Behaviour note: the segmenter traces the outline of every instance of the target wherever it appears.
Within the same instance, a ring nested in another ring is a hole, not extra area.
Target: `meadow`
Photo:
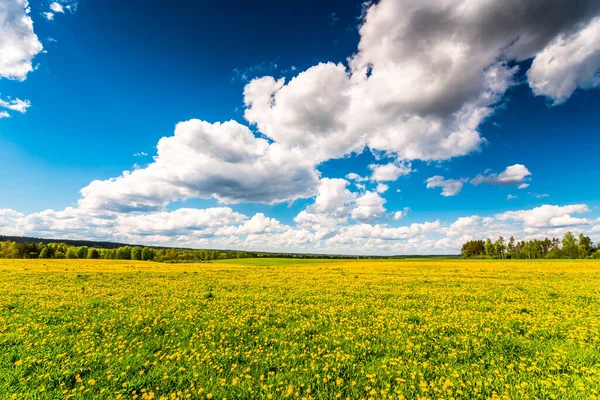
[[[171,264],[137,261],[73,260],[4,260],[0,260],[0,399],[440,399],[598,399],[600,388],[600,262],[591,260],[482,261],[476,260],[388,260],[366,261],[254,259],[195,264]]]

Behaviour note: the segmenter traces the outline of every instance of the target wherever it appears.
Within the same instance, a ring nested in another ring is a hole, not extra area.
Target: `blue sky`
[[[590,0],[574,11],[568,1],[524,2],[510,1],[500,5],[477,5],[469,15],[461,7],[465,0],[452,0],[444,10],[434,0],[415,5],[403,0],[383,0],[366,5],[359,1],[279,2],[178,2],[176,6],[158,1],[41,1],[7,0],[0,53],[18,55],[0,66],[0,151],[0,234],[115,240],[136,243],[185,246],[356,253],[453,253],[464,240],[501,234],[524,238],[559,235],[568,230],[586,233],[600,241],[600,164],[598,160],[600,90],[600,6]],[[541,22],[534,17],[541,6],[548,18]],[[375,173],[384,165],[391,174]]]

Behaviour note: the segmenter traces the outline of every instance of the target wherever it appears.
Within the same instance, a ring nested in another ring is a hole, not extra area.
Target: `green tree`
[[[100,258],[100,254],[98,250],[94,248],[89,248],[87,254],[87,258],[90,259],[98,259]]]
[[[40,254],[39,258],[46,259],[46,258],[50,258],[50,252],[48,248],[49,247],[43,247],[40,253]]]
[[[492,242],[490,238],[487,238],[485,242],[484,248],[485,254],[488,258],[492,258],[494,254],[494,247]]]
[[[579,257],[583,258],[587,258],[592,252],[593,248],[591,239],[581,233],[578,238],[579,256]]]
[[[144,247],[142,251],[142,259],[145,261],[150,261],[154,259],[154,251],[151,249],[147,247]]]
[[[136,246],[132,248],[131,253],[131,259],[134,260],[142,260],[142,251],[141,247],[137,246]]]
[[[79,258],[79,255],[77,249],[74,247],[69,247],[66,253],[66,258],[69,259],[75,259]]]
[[[131,248],[128,246],[122,246],[124,247],[120,247],[117,249],[115,258],[117,259],[126,260],[130,260],[131,258]]]
[[[579,254],[579,249],[577,241],[572,233],[569,230],[563,237],[562,244],[563,244],[562,248],[562,252],[565,258],[574,259],[578,258]]]

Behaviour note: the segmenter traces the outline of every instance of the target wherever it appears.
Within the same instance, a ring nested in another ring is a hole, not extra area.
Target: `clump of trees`
[[[527,241],[516,241],[513,236],[507,242],[500,236],[494,243],[490,239],[469,241],[463,244],[461,251],[462,257],[467,258],[500,259],[538,259],[542,258],[557,259],[578,259],[595,258],[600,259],[600,244],[595,248],[590,238],[582,234],[577,237],[570,232],[567,232],[560,241],[558,238],[535,239]]]
[[[241,258],[248,258],[257,257],[256,253],[238,251],[208,250],[174,249],[160,249],[138,246],[123,246],[116,248],[99,248],[84,246],[74,246],[63,243],[21,243],[13,241],[1,241],[0,246],[0,258],[29,259],[37,258],[48,259],[104,259],[170,262],[191,262]]]

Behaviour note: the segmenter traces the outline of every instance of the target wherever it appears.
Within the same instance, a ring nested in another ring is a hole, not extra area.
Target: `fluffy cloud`
[[[385,184],[381,183],[380,183],[376,185],[375,191],[378,193],[382,194],[386,192],[389,188],[389,186]]]
[[[529,186],[526,182],[531,173],[523,164],[516,164],[506,168],[502,173],[498,174],[491,173],[487,175],[483,174],[478,175],[470,181],[470,183],[477,186],[483,183],[493,185],[508,185],[517,186],[521,189],[525,188]]]
[[[349,204],[353,202],[356,198],[355,194],[350,192],[347,188],[349,182],[343,179],[335,179],[323,178],[320,182],[318,194],[313,205],[311,205],[307,211],[318,214],[328,214],[337,216],[343,214],[346,210]]]
[[[229,248],[280,251],[322,252],[359,254],[456,254],[465,240],[514,236],[517,240],[544,237],[562,236],[568,230],[589,235],[596,241],[600,240],[600,218],[580,218],[575,216],[591,212],[585,204],[563,205],[548,205],[526,210],[509,211],[491,216],[476,215],[460,217],[453,221],[427,221],[392,227],[384,223],[371,224],[366,221],[352,222],[347,218],[334,218],[330,215],[301,212],[295,219],[295,225],[286,225],[261,213],[249,216],[236,212],[228,207],[201,209],[182,208],[174,211],[122,214],[110,212],[95,212],[71,207],[61,211],[48,210],[27,215],[8,209],[0,209],[0,235],[26,235],[39,237],[108,240],[136,244],[205,248]],[[409,211],[405,209],[398,212],[404,215]]]
[[[567,206],[545,205],[530,210],[510,211],[496,216],[496,219],[503,221],[508,220],[512,220],[523,221],[525,228],[548,228],[565,227],[589,224],[589,220],[585,218],[575,218],[570,214],[579,214],[589,212],[589,208],[584,204],[576,204]]]
[[[410,163],[401,163],[397,162],[395,163],[390,163],[382,165],[374,164],[369,165],[369,169],[372,171],[371,180],[379,182],[389,181],[393,181],[397,180],[400,176],[404,176],[409,174],[413,171]]]
[[[120,215],[117,220],[118,222],[118,228],[114,231],[123,236],[129,235],[140,236],[163,235],[167,236],[186,235],[190,234],[197,236],[214,236],[217,229],[226,226],[230,226],[244,221],[248,218],[245,215],[235,212],[231,208],[225,207],[215,207],[217,208],[199,209],[183,208],[170,212],[162,212],[140,215]]]
[[[425,181],[427,184],[427,188],[431,189],[436,188],[442,188],[442,196],[448,197],[457,195],[461,191],[466,180],[464,179],[457,180],[455,179],[446,179],[442,176],[437,175],[429,178]]]
[[[394,220],[397,221],[401,220],[405,216],[407,215],[410,210],[410,208],[406,207],[401,211],[398,211],[394,213]]]
[[[596,0],[581,1],[576,8],[567,0],[480,2],[464,0],[435,1],[404,1],[382,0],[367,9],[361,29],[358,51],[349,61],[348,69],[343,64],[324,63],[311,67],[288,82],[270,77],[259,78],[249,83],[245,90],[246,118],[262,132],[285,147],[300,147],[318,162],[360,151],[366,146],[404,160],[441,160],[463,155],[478,149],[483,141],[478,131],[480,123],[490,115],[509,87],[514,84],[514,76],[518,69],[510,64],[532,58],[539,64],[551,54],[557,54],[556,45],[567,40],[574,53],[578,49],[597,49],[594,18],[600,9]],[[595,56],[587,53],[573,58],[569,69],[584,75],[588,86],[577,83],[581,87],[589,87],[590,73],[596,64]],[[561,73],[547,77],[556,84],[562,83]],[[530,75],[532,83],[539,74],[534,70]]]
[[[95,181],[82,190],[81,208],[127,211],[159,210],[174,200],[195,197],[214,198],[224,203],[259,202],[270,204],[315,196],[320,178],[317,168],[322,162],[360,152],[367,148],[394,161],[384,165],[372,164],[370,181],[381,182],[392,181],[411,172],[410,160],[444,160],[477,151],[484,140],[478,130],[481,123],[494,112],[509,87],[515,83],[516,62],[532,59],[539,64],[551,54],[558,54],[557,46],[569,47],[569,54],[585,52],[585,56],[570,58],[568,71],[592,70],[596,58],[588,51],[596,46],[596,18],[600,11],[600,4],[595,0],[582,0],[573,8],[568,0],[480,2],[465,0],[436,1],[383,0],[368,6],[363,18],[357,52],[345,63],[320,63],[301,72],[290,80],[268,76],[253,79],[244,88],[245,118],[267,138],[255,137],[250,129],[235,122],[215,124],[194,120],[179,123],[174,136],[160,140],[154,163],[106,181]],[[482,175],[473,179],[473,183],[516,184],[526,188],[529,172],[523,165],[516,165],[499,174]],[[465,182],[436,176],[428,179],[428,187],[442,187],[444,196],[457,195]],[[545,81],[563,80],[563,74],[544,74]],[[533,67],[529,79],[533,83],[541,74]],[[365,179],[353,173],[347,177],[358,182]],[[589,87],[580,78],[576,86]]]
[[[30,11],[27,0],[5,0],[0,5],[0,55],[0,78],[4,78],[20,80],[25,80],[27,74],[33,70],[32,60],[36,55],[42,51],[43,47],[33,29],[33,22],[29,15]]]
[[[12,99],[4,100],[0,98],[0,108],[3,108],[21,113],[25,113],[27,110],[31,105],[29,101],[27,100],[16,99]]]
[[[256,214],[248,221],[238,228],[237,232],[241,234],[255,234],[253,235],[278,232],[285,231],[287,228],[278,221],[276,219],[267,217],[261,213]]]
[[[385,199],[381,197],[379,193],[367,191],[356,199],[356,204],[351,214],[352,218],[358,221],[370,221],[381,217],[385,212],[384,204],[387,203]]]
[[[542,51],[536,56],[527,74],[529,84],[534,93],[552,98],[555,104],[559,104],[568,99],[577,88],[588,88],[600,86],[600,18],[596,18],[588,25],[578,31],[565,33],[557,37]]]
[[[304,158],[301,152],[290,150],[284,151],[279,144],[255,137],[248,128],[233,121],[212,124],[198,120],[190,120],[177,125],[173,136],[161,138],[157,146],[157,155],[152,163],[146,167],[125,173],[119,177],[103,181],[95,181],[81,190],[82,198],[79,202],[80,207],[88,209],[100,209],[124,212],[159,210],[171,201],[193,197],[215,198],[224,203],[259,202],[271,204],[311,196],[316,192],[319,176],[312,163]]]

